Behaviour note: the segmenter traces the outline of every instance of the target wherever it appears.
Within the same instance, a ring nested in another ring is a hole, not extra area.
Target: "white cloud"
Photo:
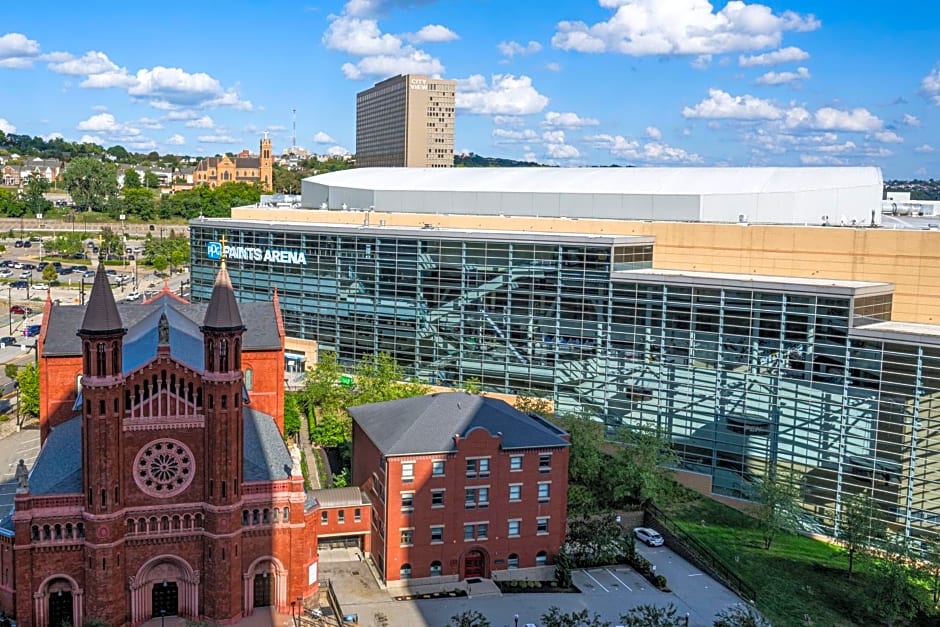
[[[47,67],[50,71],[61,74],[76,76],[88,76],[98,74],[121,72],[126,75],[126,69],[120,67],[109,59],[105,53],[97,51],[88,51],[81,58],[76,58],[71,55],[64,59],[65,53],[55,61],[50,60]]]
[[[95,114],[77,125],[77,130],[95,133],[99,143],[118,143],[127,144],[127,147],[141,147],[145,144],[149,146],[152,140],[142,135],[140,129],[131,124],[120,122],[110,113],[105,112]]]
[[[336,140],[326,133],[322,131],[318,131],[313,137],[313,141],[318,144],[335,144]]]
[[[661,130],[654,126],[648,126],[645,130],[646,135],[651,138],[655,140],[661,139],[662,135]]]
[[[225,134],[211,134],[209,135],[201,135],[197,137],[198,141],[203,143],[218,144],[231,144],[238,143],[240,140],[229,135]]]
[[[516,55],[521,55],[525,56],[537,53],[542,49],[542,45],[536,41],[530,41],[525,45],[519,43],[515,41],[503,41],[498,44],[497,48],[500,53],[505,56],[511,58]]]
[[[535,153],[531,152],[526,152],[523,156],[523,160],[527,162],[534,163],[538,162],[537,161],[537,157]]]
[[[142,117],[137,121],[137,125],[150,130],[159,130],[163,128],[162,123],[158,120],[153,118],[147,117]]]
[[[889,130],[885,130],[883,131],[878,131],[873,134],[874,140],[884,143],[903,143],[903,138],[893,131]]]
[[[756,84],[769,85],[778,85],[791,83],[800,80],[804,80],[810,78],[810,71],[805,67],[799,67],[795,72],[791,71],[779,72],[771,71],[767,72],[756,79]]]
[[[123,67],[118,70],[110,72],[104,72],[87,76],[80,84],[81,88],[98,89],[106,89],[115,88],[126,89],[132,87],[136,84],[136,80],[134,76],[129,75]]]
[[[56,139],[64,139],[64,136],[60,133],[56,132],[52,132],[46,135],[41,135],[42,139],[47,142],[52,141]]]
[[[932,153],[935,151],[934,147],[929,144],[924,143],[914,148],[914,151],[921,154],[927,154]]]
[[[109,113],[98,113],[83,121],[78,124],[78,130],[97,132],[110,132],[118,129],[122,126],[116,120],[113,114]]]
[[[681,113],[685,118],[752,120],[780,120],[788,128],[805,128],[821,130],[860,132],[873,132],[882,130],[884,125],[883,121],[861,106],[847,111],[830,107],[823,107],[813,112],[799,106],[780,107],[771,101],[746,94],[742,96],[732,96],[722,90],[714,88],[709,90],[709,96],[693,107],[685,107]]]
[[[691,67],[695,69],[704,70],[708,68],[712,61],[713,55],[709,54],[703,54],[695,57],[690,63]]]
[[[933,104],[940,105],[940,68],[935,67],[929,74],[922,79],[921,84],[921,91]]]
[[[99,104],[91,107],[92,110],[100,112],[108,111],[108,106],[103,104]]]
[[[809,53],[795,46],[791,46],[766,53],[748,56],[741,55],[738,60],[741,67],[769,66],[786,63],[793,63],[803,61],[810,57]]]
[[[0,118],[0,131],[6,134],[11,134],[16,133],[16,127],[4,118]]]
[[[185,145],[186,141],[184,136],[180,134],[174,134],[165,140],[165,143],[169,145]]]
[[[131,96],[150,99],[154,101],[177,106],[233,106],[244,105],[233,91],[224,89],[218,80],[205,73],[189,73],[180,68],[157,66],[151,69],[137,70],[135,83],[127,89]]]
[[[200,117],[198,112],[194,110],[184,109],[178,110],[170,110],[165,114],[164,118],[171,121],[190,120]]]
[[[545,68],[550,71],[555,72],[560,72],[561,70],[561,66],[559,63],[555,62],[550,62],[545,64]]]
[[[548,111],[545,115],[542,125],[548,127],[576,128],[580,128],[588,126],[595,126],[599,125],[599,121],[594,118],[582,118],[573,112],[556,112]]]
[[[440,43],[453,41],[459,39],[459,35],[445,26],[436,24],[430,24],[423,27],[418,31],[404,36],[410,41],[416,43],[421,43],[425,42],[434,43]]]
[[[542,140],[546,143],[560,144],[565,143],[566,136],[564,131],[560,130],[555,130],[553,131],[549,131],[543,132],[542,136]]]
[[[921,127],[921,122],[919,118],[911,114],[905,114],[902,119],[902,123],[908,126],[915,127]]]
[[[211,129],[215,127],[215,121],[210,116],[206,115],[198,118],[189,120],[185,122],[185,126],[191,128]]]
[[[572,159],[580,157],[580,153],[576,147],[566,144],[546,144],[545,148],[547,157],[548,156],[555,159]]]
[[[477,74],[464,79],[457,79],[456,108],[464,110],[468,113],[479,114],[523,115],[539,113],[548,105],[549,99],[534,88],[530,77],[523,75],[518,76],[510,75],[494,74],[489,84],[483,75]]]
[[[513,130],[509,129],[494,128],[491,135],[498,140],[496,143],[510,143],[520,141],[533,141],[538,139],[538,134],[532,129]]]
[[[386,77],[401,74],[415,74],[440,75],[444,73],[444,67],[439,60],[433,57],[424,51],[412,49],[407,55],[384,55],[368,56],[355,63],[345,63],[341,68],[347,79],[358,80],[367,76]]]
[[[779,119],[782,115],[781,110],[771,102],[751,95],[733,96],[717,88],[709,89],[709,97],[692,107],[685,107],[681,114],[687,118],[722,119],[743,119],[754,120],[758,119],[771,120]]]
[[[79,143],[83,143],[98,144],[100,145],[104,143],[103,138],[93,135],[85,134],[79,139]]]
[[[580,21],[560,21],[551,43],[557,48],[591,53],[614,52],[636,56],[677,54],[690,55],[714,54],[755,50],[779,45],[785,31],[811,31],[820,27],[820,22],[812,15],[802,16],[789,10],[775,15],[770,7],[733,0],[716,13],[710,0],[600,0],[601,7],[615,9],[615,14],[607,21],[589,25]]]
[[[11,33],[0,36],[0,68],[17,69],[30,68],[39,54],[40,47],[38,42],[30,39],[20,33]]]
[[[332,21],[323,37],[323,43],[330,49],[339,51],[358,56],[395,54],[402,50],[402,41],[399,37],[387,33],[383,34],[375,19],[361,19],[345,16],[339,16]]]
[[[346,156],[352,153],[346,148],[340,145],[334,145],[327,150],[327,154],[331,156]]]
[[[657,163],[696,163],[702,161],[701,155],[688,152],[681,148],[670,146],[658,141],[649,142],[642,144],[636,140],[627,138],[621,135],[600,134],[584,137],[587,142],[594,147],[608,150],[612,155],[622,158],[637,161]]]
[[[506,126],[521,126],[525,124],[525,119],[519,116],[503,115],[496,115],[492,118],[495,125]]]

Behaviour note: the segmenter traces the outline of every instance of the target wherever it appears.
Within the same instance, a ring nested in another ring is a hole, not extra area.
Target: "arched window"
[[[404,563],[400,568],[400,579],[404,580],[411,579],[412,575],[412,566],[408,563]]]
[[[234,340],[234,358],[235,362],[234,365],[234,369],[241,369],[241,341],[239,337]]]
[[[242,525],[246,527],[249,523],[249,511],[247,510],[243,510],[242,515]]]
[[[246,368],[244,372],[244,381],[245,389],[249,391],[253,391],[253,372],[252,368]]]
[[[134,519],[128,519],[127,522],[127,533],[130,534],[134,534],[136,531],[136,523]]]
[[[206,366],[209,371],[213,371],[214,369],[215,352],[214,351],[214,342],[210,339],[207,343],[207,349]]]
[[[228,339],[222,338],[219,343],[219,372],[226,372],[229,370],[228,357]]]
[[[442,563],[436,560],[431,563],[430,568],[430,576],[442,576]]]
[[[103,376],[107,374],[106,365],[106,348],[104,342],[98,342],[96,345],[96,370],[93,374],[96,376]]]
[[[518,554],[510,553],[507,559],[507,569],[517,569],[519,566],[519,558]]]
[[[544,551],[539,551],[536,556],[536,566],[542,566],[546,565],[547,561],[547,553]]]
[[[121,370],[121,344],[118,342],[114,342],[112,345],[112,375],[119,375]]]
[[[283,522],[289,522],[290,518],[290,511],[288,507],[284,507],[282,511],[282,518]]]
[[[82,387],[82,379],[84,375],[80,374],[76,376],[76,392],[77,394],[81,393]]]

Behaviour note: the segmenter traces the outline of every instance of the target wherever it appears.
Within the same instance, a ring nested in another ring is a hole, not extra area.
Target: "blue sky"
[[[879,165],[887,178],[940,177],[940,3],[915,0],[849,2],[676,0],[358,0],[327,2],[264,1],[119,3],[91,0],[80,3],[56,3],[47,11],[23,2],[7,2],[0,16],[0,130],[122,145],[132,150],[201,155],[256,147],[262,132],[270,131],[278,153],[291,145],[291,109],[296,108],[297,145],[318,153],[355,151],[355,93],[390,75],[421,72],[458,80],[456,150],[563,165]]]

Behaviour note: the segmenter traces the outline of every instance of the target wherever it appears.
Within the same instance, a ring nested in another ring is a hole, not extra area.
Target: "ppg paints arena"
[[[240,301],[268,300],[277,287],[287,334],[296,341],[311,340],[349,364],[378,351],[390,352],[409,374],[433,384],[459,387],[474,379],[487,391],[550,397],[559,412],[576,412],[606,423],[612,436],[621,425],[661,429],[670,434],[680,457],[679,477],[690,486],[723,499],[753,499],[754,482],[775,465],[803,477],[803,529],[832,536],[840,525],[840,503],[849,494],[870,490],[893,533],[912,540],[937,530],[940,429],[940,233],[881,228],[882,173],[875,168],[365,169],[324,174],[304,181],[301,208],[245,207],[233,210],[233,218],[191,221],[193,298],[209,299],[223,236],[229,249],[229,269]]]

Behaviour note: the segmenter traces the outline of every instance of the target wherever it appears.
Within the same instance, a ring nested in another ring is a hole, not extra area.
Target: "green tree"
[[[83,251],[84,243],[84,239],[81,233],[73,233],[69,232],[60,234],[55,237],[44,242],[44,248],[50,254],[71,255]]]
[[[587,609],[565,613],[560,610],[557,606],[551,606],[547,611],[541,615],[541,622],[544,627],[610,627],[611,623],[602,619],[599,614],[595,613],[592,616]]]
[[[46,199],[44,195],[50,186],[48,181],[42,176],[38,174],[33,174],[28,177],[24,195],[24,203],[26,211],[31,214],[36,214],[45,212],[52,207],[52,203]]]
[[[558,422],[569,434],[571,444],[569,450],[569,470],[568,509],[586,516],[599,511],[603,508],[616,508],[623,504],[612,499],[609,487],[612,476],[609,470],[615,466],[612,457],[601,449],[604,439],[604,425],[593,420],[583,419],[569,414],[560,418]]]
[[[11,380],[16,380],[19,368],[16,364],[12,363],[8,363],[4,365],[4,372],[6,377]]]
[[[62,176],[64,185],[77,205],[89,211],[102,211],[107,205],[109,199],[118,194],[116,169],[111,165],[94,158],[86,157],[79,157],[70,161],[64,170]]]
[[[39,385],[38,372],[35,363],[30,363],[20,369],[17,375],[17,381],[19,385],[19,396],[20,410],[21,414],[28,414],[34,416],[38,416],[39,412]]]
[[[924,544],[924,552],[922,556],[922,572],[931,580],[932,600],[935,607],[940,599],[940,540],[932,535],[923,540]]]
[[[519,395],[513,404],[516,409],[524,413],[530,414],[532,413],[540,415],[544,417],[551,416],[553,412],[552,402],[547,399],[534,396],[529,396]]]
[[[625,444],[616,455],[617,473],[610,476],[620,479],[612,486],[614,495],[622,500],[627,497],[644,506],[654,502],[661,504],[670,499],[675,492],[676,485],[669,468],[677,465],[677,458],[668,435],[663,432],[636,428],[625,428],[618,433],[618,438]]]
[[[420,383],[405,381],[404,371],[389,353],[381,352],[377,354],[365,356],[359,363],[356,370],[355,399],[355,404],[362,404],[406,398],[426,394],[430,387]]]
[[[297,395],[293,393],[286,393],[284,399],[284,435],[289,438],[293,438],[301,430],[300,411],[298,406]]]
[[[756,495],[758,499],[757,514],[757,521],[762,533],[765,549],[769,550],[774,540],[780,532],[793,533],[798,529],[800,508],[799,504],[802,494],[800,478],[794,473],[781,469],[771,469],[768,475],[762,479],[756,481]]]
[[[151,264],[154,269],[158,272],[163,272],[167,269],[168,265],[168,261],[165,255],[160,254],[153,257]]]
[[[106,150],[107,154],[112,156],[120,162],[124,163],[131,162],[132,156],[123,146],[117,145],[110,147]]]
[[[55,266],[50,264],[45,266],[43,270],[41,275],[44,281],[51,284],[52,282],[57,280],[58,276],[57,270]]]
[[[662,607],[650,604],[637,606],[631,609],[627,613],[620,616],[620,624],[626,627],[685,627],[686,623],[685,617],[679,617],[677,608],[672,604]]]
[[[887,625],[911,625],[914,618],[920,608],[917,600],[912,593],[910,574],[910,552],[907,544],[902,540],[887,543],[873,560],[873,579],[867,587],[867,592],[865,596],[870,614],[878,617]]]
[[[178,271],[179,268],[187,261],[188,257],[188,252],[178,248],[171,251],[169,260],[173,269]]]
[[[25,206],[15,191],[7,189],[0,189],[0,213],[9,217],[19,217],[25,214],[26,210]]]
[[[842,496],[841,510],[836,538],[840,541],[844,552],[848,557],[848,577],[852,577],[857,558],[866,555],[876,541],[884,537],[886,528],[880,519],[880,512],[870,492],[866,490],[857,494]]]
[[[136,216],[144,220],[151,220],[156,214],[156,206],[154,194],[152,190],[144,188],[125,188],[123,192],[124,210],[127,214]]]
[[[158,176],[152,171],[148,170],[144,176],[143,183],[145,188],[151,189],[155,189],[159,188],[160,184]]]
[[[142,187],[142,182],[139,174],[133,169],[127,169],[124,173],[124,180],[123,189],[126,190],[138,189]]]
[[[575,518],[569,520],[568,531],[566,538],[566,548],[577,560],[580,565],[595,565],[616,563],[621,557],[630,553],[633,545],[633,540],[625,536],[621,525],[617,522],[614,513],[586,518]]]
[[[773,627],[771,622],[766,619],[751,605],[743,603],[739,603],[731,606],[718,613],[712,627]]]
[[[490,621],[481,612],[474,610],[465,610],[452,616],[447,627],[491,627]]]
[[[103,227],[100,231],[100,254],[104,259],[114,258],[118,258],[124,254],[124,240],[122,235],[114,231],[109,227]]]

